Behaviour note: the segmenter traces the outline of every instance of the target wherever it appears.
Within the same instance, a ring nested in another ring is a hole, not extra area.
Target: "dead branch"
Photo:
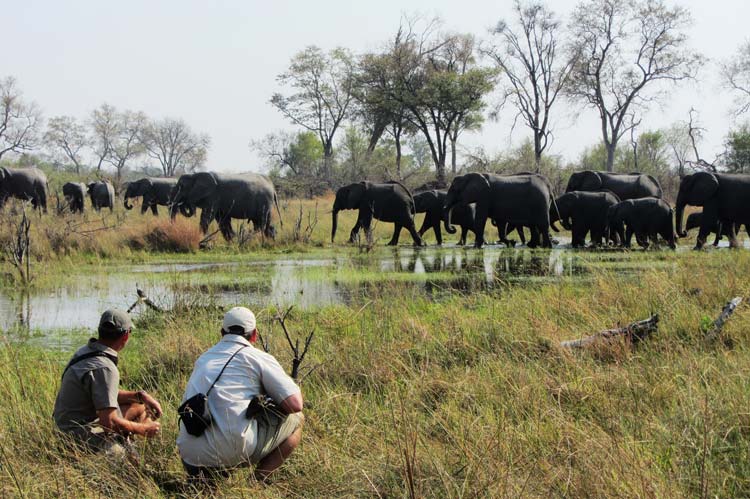
[[[701,133],[705,131],[703,128],[694,126],[693,119],[693,115],[696,109],[692,108],[689,113],[688,133],[692,146],[695,157],[695,161],[687,160],[684,162],[694,168],[713,172],[717,171],[716,163],[722,156],[718,155],[713,162],[709,162],[701,158],[697,145],[697,141],[701,138]]]
[[[742,301],[743,297],[735,297],[726,304],[718,318],[714,322],[711,328],[706,332],[705,336],[706,340],[713,341],[719,336],[724,325],[731,316]]]
[[[31,258],[30,252],[31,248],[30,231],[31,222],[26,213],[26,201],[21,205],[21,217],[20,221],[10,220],[10,225],[13,236],[4,246],[4,252],[17,270],[24,284],[29,284],[32,280],[30,265]]]
[[[138,298],[127,310],[128,313],[132,312],[138,304],[144,304],[148,307],[158,312],[162,312],[163,310],[152,302],[147,296],[143,290],[141,290],[136,284],[136,289]]]
[[[606,330],[578,339],[565,341],[561,342],[561,346],[567,348],[582,348],[592,344],[600,340],[609,340],[620,336],[624,336],[631,342],[635,344],[646,339],[652,334],[658,331],[659,314],[653,314],[650,318],[632,323],[624,327]]]
[[[205,249],[210,242],[212,241],[215,236],[220,230],[221,229],[218,229],[206,236],[199,242],[199,248],[201,249]]]
[[[285,322],[294,306],[290,306],[283,314],[277,314],[276,319],[279,322],[291,349],[293,354],[291,376],[294,380],[298,378],[299,368],[304,359],[314,335],[314,330],[310,332],[305,341],[301,355],[299,349],[299,339],[297,339],[293,342]]]

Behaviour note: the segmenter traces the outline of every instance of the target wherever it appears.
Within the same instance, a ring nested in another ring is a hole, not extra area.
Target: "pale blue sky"
[[[37,101],[47,117],[66,113],[83,118],[90,110],[104,102],[156,116],[184,117],[195,129],[209,133],[213,140],[207,168],[222,171],[258,170],[261,162],[248,149],[248,142],[278,128],[293,129],[267,102],[277,87],[275,79],[295,52],[313,43],[327,49],[341,44],[357,52],[376,48],[396,31],[402,14],[441,15],[447,29],[483,35],[499,18],[510,18],[512,1],[381,0],[376,2],[334,1],[133,1],[124,2],[0,0],[4,43],[0,55],[0,76],[15,75],[27,98]],[[654,129],[686,117],[691,104],[699,110],[702,123],[709,131],[703,155],[712,158],[733,122],[728,112],[732,100],[719,86],[710,62],[699,86],[692,85],[672,94],[668,102],[648,115],[643,123],[644,129]],[[692,44],[711,59],[726,58],[749,36],[750,2],[746,0],[688,0],[677,3],[690,9],[696,22],[691,32]],[[594,113],[584,112],[574,122],[568,109],[558,110],[556,139],[551,151],[574,160],[583,148],[601,139]],[[464,146],[483,144],[491,151],[503,150],[520,141],[528,132],[520,126],[509,139],[510,112],[498,123],[488,123],[481,132],[464,137]],[[566,17],[577,1],[565,0],[547,3]]]

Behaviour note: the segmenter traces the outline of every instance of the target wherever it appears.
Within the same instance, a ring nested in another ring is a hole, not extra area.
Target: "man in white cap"
[[[197,359],[183,398],[183,402],[198,394],[205,394],[207,408],[212,420],[200,437],[187,432],[184,422],[180,426],[177,444],[185,469],[190,477],[205,479],[220,474],[225,474],[229,469],[256,464],[255,479],[263,480],[284,462],[301,440],[303,400],[300,389],[272,355],[253,347],[258,335],[254,313],[244,307],[234,307],[225,314],[221,331],[222,339]],[[247,410],[254,398],[253,407],[257,407],[258,396],[270,398],[277,407],[273,410],[262,409],[253,415]]]

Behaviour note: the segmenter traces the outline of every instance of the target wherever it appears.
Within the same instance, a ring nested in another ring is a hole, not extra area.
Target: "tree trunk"
[[[606,172],[614,172],[614,160],[616,148],[617,144],[614,142],[609,144],[605,144],[605,146],[607,153]]]
[[[396,157],[396,174],[399,181],[403,180],[401,168],[402,153],[401,146],[400,136],[395,137]]]
[[[455,177],[457,175],[456,152],[456,147],[457,137],[452,137],[450,138],[451,146],[451,161],[452,173]]]
[[[333,160],[333,155],[332,144],[328,143],[324,146],[323,172],[324,182],[330,186],[332,185],[331,171],[331,167]]]
[[[445,158],[443,154],[443,157],[439,159],[436,165],[436,178],[437,182],[441,185],[446,185]]]
[[[542,146],[541,142],[542,138],[539,133],[535,133],[534,136],[535,165],[535,172],[540,174],[541,164],[542,150]]]

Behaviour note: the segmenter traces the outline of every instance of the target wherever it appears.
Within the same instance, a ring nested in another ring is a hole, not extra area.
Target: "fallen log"
[[[624,327],[606,330],[579,339],[564,341],[560,343],[562,347],[569,348],[582,348],[602,340],[609,340],[617,337],[624,336],[634,344],[644,340],[653,333],[657,332],[659,319],[658,314],[654,314],[650,318],[632,323]]]
[[[742,301],[742,297],[735,297],[726,304],[718,318],[714,322],[712,326],[705,334],[705,338],[710,341],[714,340],[719,336],[724,325],[731,316]]]

